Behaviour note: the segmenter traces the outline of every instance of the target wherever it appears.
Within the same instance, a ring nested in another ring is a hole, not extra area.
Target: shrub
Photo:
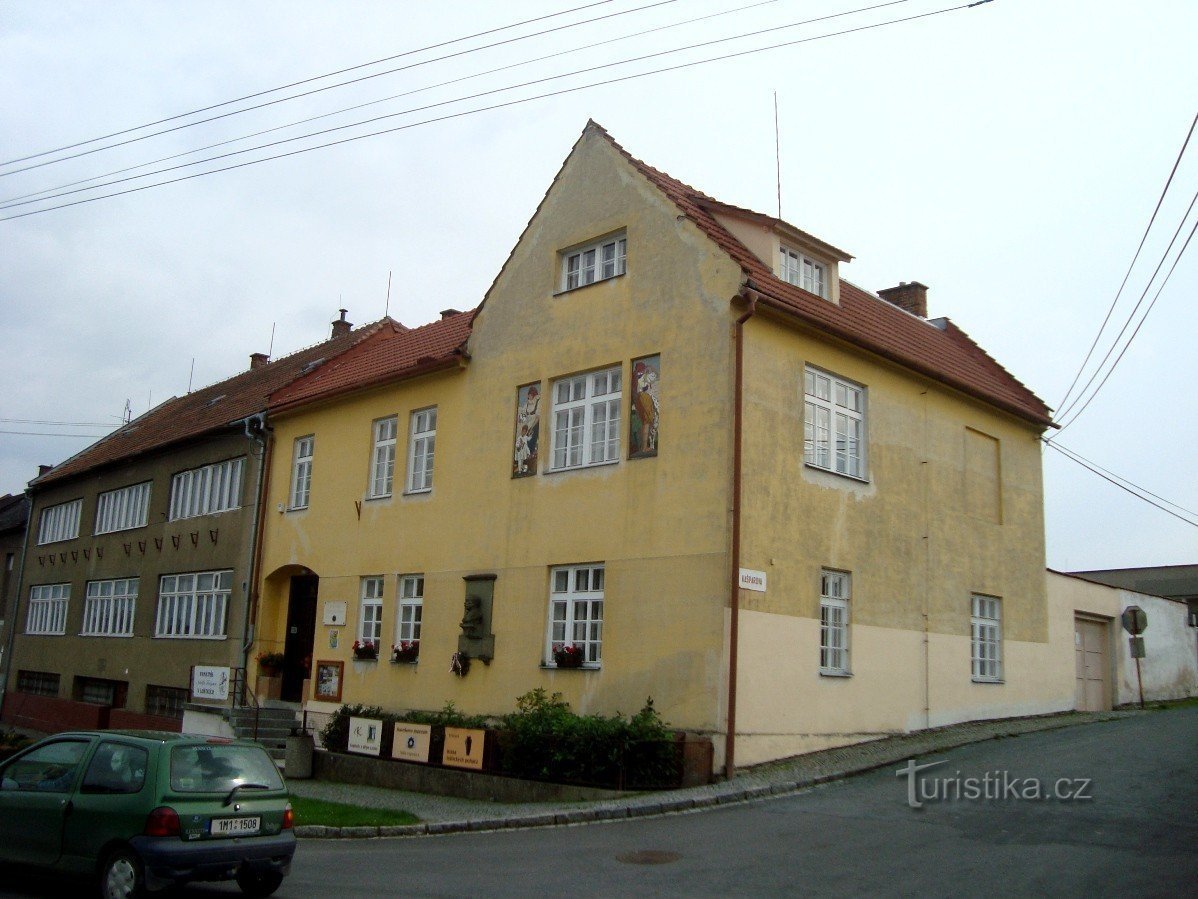
[[[442,709],[437,712],[431,712],[419,710],[412,710],[394,719],[396,720],[411,723],[450,727],[479,729],[484,727],[487,723],[487,717],[482,715],[467,715],[456,709],[452,701],[447,701]]]
[[[321,731],[321,739],[326,749],[342,752],[347,752],[350,721],[350,717],[362,717],[395,721],[396,717],[392,715],[387,715],[379,706],[355,705],[342,705],[332,716]]]

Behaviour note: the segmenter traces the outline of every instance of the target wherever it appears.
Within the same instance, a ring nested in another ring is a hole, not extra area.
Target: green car
[[[289,871],[296,845],[289,795],[277,768],[261,745],[247,741],[150,731],[64,732],[38,742],[0,764],[0,861],[54,868],[62,871],[97,876],[103,897],[129,897],[187,882],[235,879],[244,892],[254,897],[273,894]]]

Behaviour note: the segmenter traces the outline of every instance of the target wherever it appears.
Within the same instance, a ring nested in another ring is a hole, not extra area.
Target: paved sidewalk
[[[312,838],[361,838],[406,836],[574,824],[681,812],[798,791],[822,783],[972,743],[1035,732],[1117,719],[1143,712],[1121,711],[1101,713],[1069,713],[1040,717],[968,723],[924,731],[818,752],[744,769],[732,779],[704,786],[589,802],[525,803],[496,803],[316,780],[291,780],[287,784],[294,795],[369,807],[405,810],[422,819],[419,825],[339,828],[308,825],[296,827],[297,836]]]

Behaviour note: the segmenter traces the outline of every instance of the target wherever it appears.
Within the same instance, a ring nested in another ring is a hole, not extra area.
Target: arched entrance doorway
[[[285,701],[301,703],[304,699],[304,683],[309,678],[311,670],[319,584],[319,576],[309,573],[290,576],[284,648],[284,663],[280,693],[280,698]]]

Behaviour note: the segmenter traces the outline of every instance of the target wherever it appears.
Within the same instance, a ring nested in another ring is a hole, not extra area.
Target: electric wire
[[[86,438],[95,440],[107,436],[107,434],[77,434],[57,432],[36,432],[12,430],[0,430],[0,434],[13,435],[38,436],[61,437]]]
[[[727,60],[919,20],[971,8],[975,4],[960,4],[906,17],[858,26],[840,31],[768,45],[565,88],[427,119],[260,158],[96,196],[2,217],[0,221],[8,221],[111,198],[318,150],[484,112],[506,108],[534,101]],[[394,117],[549,81],[731,40],[746,36],[740,35],[733,38],[725,38],[540,79],[370,119],[234,152],[88,188],[92,190],[234,156],[367,124]],[[891,2],[794,24],[806,24],[890,5],[907,0],[891,0]],[[38,202],[80,192],[70,191]],[[12,203],[8,208],[26,203]]]
[[[677,2],[679,0],[656,0],[651,3],[632,9],[556,27],[542,31],[448,54],[428,60],[424,60],[384,71],[313,89],[300,93],[168,128],[92,149],[0,173],[0,177],[5,177],[135,143],[155,137],[238,115],[391,74],[493,48],[607,19]]]
[[[33,198],[51,199],[43,195],[107,178],[269,134],[409,96],[548,60],[647,35],[741,12],[758,7],[778,3],[782,0],[758,0],[753,3],[721,11],[574,47],[444,81],[265,129],[100,174],[25,194],[0,199],[0,209],[17,204],[17,201]]]
[[[1080,396],[1067,406],[1065,405],[1078,381],[1081,377],[1115,309],[1143,248],[1190,141],[1198,122],[1198,114],[1196,114],[1179,152],[1132,260],[1116,294],[1090,347],[1067,391],[1057,406],[1059,416],[1063,418],[1076,403]],[[1083,387],[1082,394],[1086,391]]]
[[[1075,412],[1070,420],[1061,425],[1054,437],[1060,435],[1065,429],[1075,422],[1090,404],[1111,376],[1140,330],[1156,303],[1169,279],[1173,273],[1198,229],[1198,220],[1196,220],[1194,226],[1187,237],[1185,242],[1175,258],[1169,270],[1133,332],[1124,345],[1118,356],[1101,381],[1081,407]],[[1198,201],[1198,192],[1194,197]],[[1194,204],[1191,200],[1191,209]]]
[[[1198,527],[1198,520],[1193,520],[1149,498],[1155,495],[1120,477],[1104,470],[1075,453],[1057,444],[1045,441],[1046,445],[1087,470],[1144,502],[1192,526]],[[1198,519],[1198,514],[1166,500],[1161,501]]]
[[[597,0],[578,7],[553,13],[419,48],[301,80],[204,107],[97,137],[22,157],[0,162],[0,166],[6,166],[130,133],[230,105],[353,71],[423,52],[440,48],[468,40],[493,34],[610,3],[615,0]]]
[[[61,421],[33,420],[13,418],[0,418],[0,423],[11,424],[26,424],[50,426],[110,427],[111,423],[85,422]]]

